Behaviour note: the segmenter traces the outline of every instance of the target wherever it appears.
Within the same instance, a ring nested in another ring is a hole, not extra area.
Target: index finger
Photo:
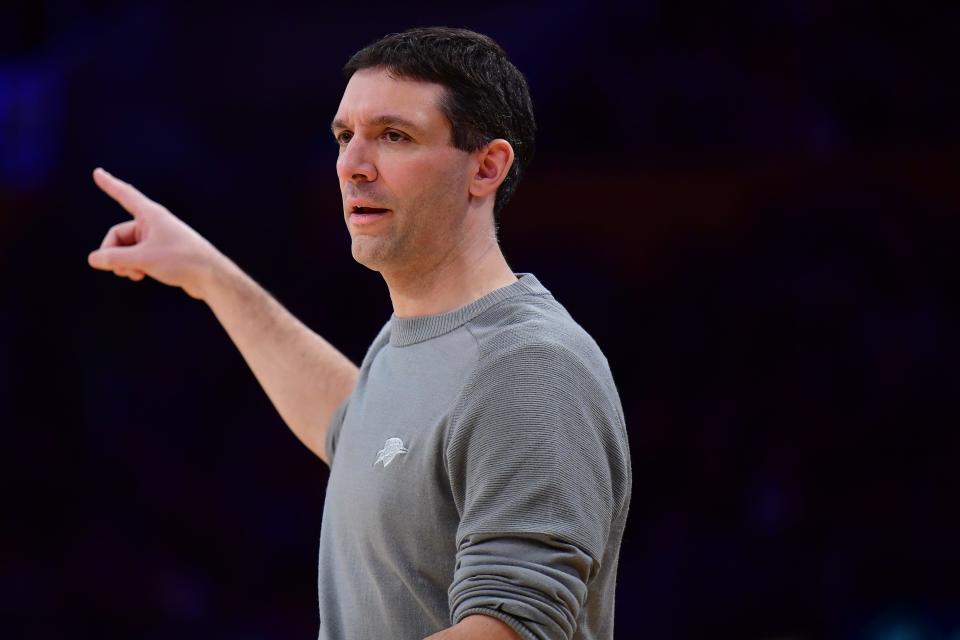
[[[131,185],[113,176],[102,168],[96,168],[93,173],[94,181],[103,191],[117,202],[136,219],[149,207],[156,204]]]

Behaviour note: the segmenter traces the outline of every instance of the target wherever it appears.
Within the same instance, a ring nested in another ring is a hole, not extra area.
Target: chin
[[[352,255],[355,261],[368,268],[375,271],[382,271],[387,262],[387,252],[384,247],[369,238],[355,238],[352,243],[351,250]]]

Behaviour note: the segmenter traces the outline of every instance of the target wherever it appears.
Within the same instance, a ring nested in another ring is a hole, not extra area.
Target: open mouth
[[[357,214],[367,215],[376,214],[381,214],[386,213],[389,209],[380,208],[368,207],[354,206],[352,212],[352,213]]]

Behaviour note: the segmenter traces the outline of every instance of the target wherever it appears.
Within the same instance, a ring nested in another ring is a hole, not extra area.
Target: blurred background
[[[85,257],[126,214],[96,189],[89,175],[100,164],[163,203],[239,263],[294,313],[358,362],[391,310],[383,279],[353,262],[342,220],[329,125],[344,86],[339,69],[353,51],[385,33],[423,25],[467,26],[495,37],[529,79],[540,127],[536,159],[502,218],[501,241],[513,270],[534,272],[604,348],[620,390],[631,440],[635,479],[630,521],[622,551],[616,616],[618,638],[860,638],[881,640],[960,639],[960,461],[956,245],[960,228],[956,60],[958,3],[907,11],[908,3],[724,2],[361,3],[4,1],[0,6],[0,623],[6,638],[313,638],[316,633],[316,556],[327,468],[290,434],[206,305],[151,280],[135,283],[89,269]]]

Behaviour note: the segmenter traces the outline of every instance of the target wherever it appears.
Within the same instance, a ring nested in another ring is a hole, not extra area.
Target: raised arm
[[[131,185],[114,177],[101,168],[93,173],[95,183],[132,215],[133,219],[115,225],[107,233],[100,247],[88,256],[90,266],[138,281],[147,275],[167,285],[180,287],[191,296],[206,302],[235,344],[287,425],[306,446],[325,462],[329,462],[324,445],[326,429],[335,409],[352,391],[358,376],[358,368],[326,341],[299,321],[267,292],[203,237],[161,205],[149,199]]]

